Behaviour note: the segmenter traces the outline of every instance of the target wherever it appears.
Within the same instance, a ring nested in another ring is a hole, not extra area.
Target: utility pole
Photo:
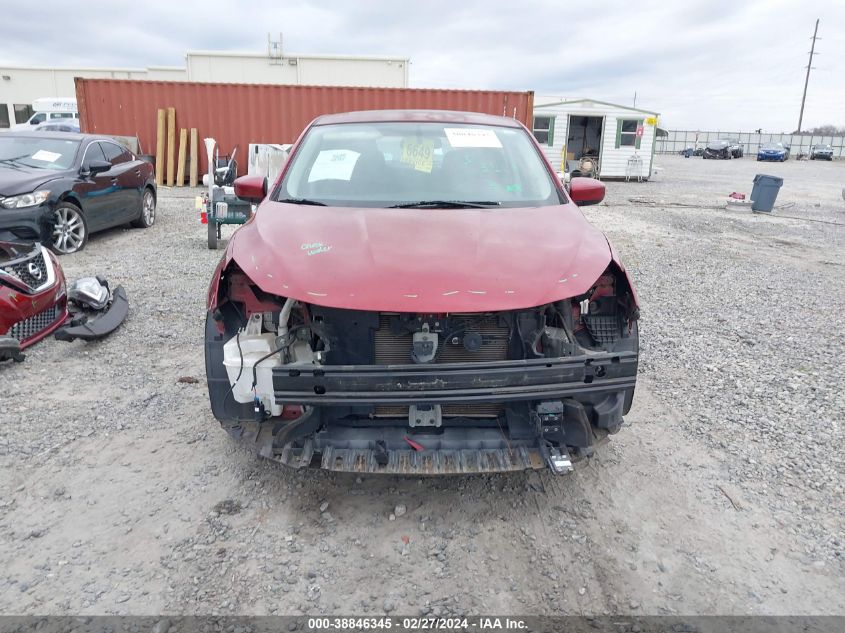
[[[637,92],[635,90],[633,101],[633,107],[636,107],[637,96]]]
[[[812,38],[811,50],[809,54],[809,62],[807,66],[807,70],[804,87],[798,125],[797,132],[801,132],[805,103],[811,67],[814,54],[814,48],[817,39],[822,39],[817,37],[819,19],[817,19],[815,25],[814,34]]]

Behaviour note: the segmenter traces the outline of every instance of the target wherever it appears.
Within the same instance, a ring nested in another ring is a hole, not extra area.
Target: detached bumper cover
[[[329,406],[346,405],[431,404],[497,402],[525,400],[561,399],[583,395],[599,395],[635,388],[638,355],[634,352],[615,352],[572,357],[493,362],[415,365],[372,366],[368,365],[280,367],[273,370],[273,383],[276,401],[280,403]]]
[[[128,313],[128,301],[126,293],[122,285],[114,289],[112,300],[107,312],[93,320],[76,326],[66,326],[56,331],[55,338],[61,341],[72,341],[76,339],[80,339],[88,341],[103,338],[118,328],[124,321]]]

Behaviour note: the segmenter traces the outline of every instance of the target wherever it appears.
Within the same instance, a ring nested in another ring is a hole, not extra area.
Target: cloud
[[[257,0],[246,4],[211,0],[189,4],[156,0],[117,6],[113,1],[91,0],[72,13],[64,2],[40,2],[37,21],[24,5],[7,7],[4,13],[4,45],[0,62],[55,66],[121,66],[182,65],[187,49],[265,50],[267,31],[283,33],[286,53],[409,56],[411,86],[422,87],[518,89],[572,97],[588,97],[630,104],[636,91],[638,106],[662,112],[662,125],[673,128],[788,131],[796,127],[810,36],[816,16],[821,18],[819,52],[808,93],[804,125],[845,124],[845,81],[845,38],[845,4],[838,0],[749,0],[687,0],[683,2],[612,0],[577,3],[548,0],[476,0],[405,3],[388,0],[360,0],[354,3]]]

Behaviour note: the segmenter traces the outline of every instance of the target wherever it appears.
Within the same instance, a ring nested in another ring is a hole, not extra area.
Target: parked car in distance
[[[113,139],[107,137],[57,132],[29,132],[0,134],[0,239],[19,241],[39,241],[60,254],[73,253],[85,247],[91,233],[126,223],[139,227],[151,227],[155,221],[156,191],[153,165],[140,160]]]
[[[739,140],[733,139],[729,139],[729,147],[731,154],[733,158],[742,158],[744,154],[744,149],[742,145]]]
[[[705,147],[696,147],[693,152],[693,156],[703,156],[704,151]]]
[[[726,140],[715,140],[709,142],[704,149],[702,157],[705,159],[732,159],[731,144]]]
[[[33,127],[33,131],[43,132],[47,131],[52,132],[65,132],[80,133],[80,127],[78,119],[70,119],[66,118],[46,121]]]
[[[212,413],[232,436],[249,438],[261,455],[290,466],[373,473],[439,475],[549,468],[557,474],[571,471],[571,460],[588,455],[612,433],[618,432],[632,403],[637,372],[639,307],[631,279],[605,236],[588,222],[578,206],[601,202],[605,186],[594,178],[572,177],[567,190],[552,170],[530,131],[511,118],[472,113],[433,111],[371,111],[321,116],[308,126],[285,164],[277,185],[268,195],[266,178],[248,175],[235,180],[235,194],[258,207],[253,217],[235,233],[211,280],[207,305],[205,347],[208,388]]]
[[[832,161],[833,157],[833,149],[831,145],[827,144],[818,144],[812,146],[810,153],[810,160],[825,160]]]
[[[781,143],[766,143],[761,145],[757,155],[757,161],[776,161],[783,162],[788,159],[788,152]]]

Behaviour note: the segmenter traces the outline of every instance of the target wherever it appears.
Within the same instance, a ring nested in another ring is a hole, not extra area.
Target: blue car
[[[757,156],[757,161],[776,161],[783,162],[788,159],[788,150],[780,143],[768,143],[762,145],[758,151]]]

